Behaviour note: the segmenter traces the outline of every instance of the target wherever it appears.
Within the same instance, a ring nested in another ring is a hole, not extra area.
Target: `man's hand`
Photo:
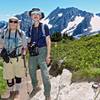
[[[22,48],[22,56],[25,56],[27,51],[27,48]]]
[[[48,66],[49,65],[51,61],[51,58],[49,54],[46,58],[46,62]]]

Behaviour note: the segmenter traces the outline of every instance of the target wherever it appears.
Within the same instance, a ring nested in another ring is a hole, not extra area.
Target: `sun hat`
[[[17,17],[13,16],[9,18],[9,20],[13,19],[19,21],[19,19]]]
[[[33,9],[29,11],[29,16],[33,15],[34,14],[38,14],[42,16],[41,19],[43,19],[45,17],[43,12],[38,8],[33,8]]]

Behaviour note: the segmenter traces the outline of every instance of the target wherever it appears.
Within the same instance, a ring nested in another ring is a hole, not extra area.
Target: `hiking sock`
[[[16,88],[15,86],[15,91],[19,91],[21,87],[21,83],[18,84],[18,83],[15,84]]]
[[[14,91],[14,86],[10,86],[12,87],[8,87],[9,91]]]

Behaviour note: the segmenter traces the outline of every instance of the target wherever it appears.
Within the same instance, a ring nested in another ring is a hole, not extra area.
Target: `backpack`
[[[29,33],[31,39],[29,43],[28,44],[28,48],[30,56],[35,56],[39,55],[39,52],[38,45],[37,45],[39,38],[38,34],[36,37],[34,35],[33,39],[35,37],[37,41],[37,43],[33,43],[32,42],[32,32],[31,34],[32,30],[32,26],[29,31],[30,31],[30,35]],[[45,25],[43,23],[41,29],[42,27],[42,30],[43,36],[46,37],[45,32]]]
[[[45,31],[45,24],[42,23],[42,30],[43,36],[46,36]],[[29,29],[30,33],[29,35],[31,36],[32,27]]]
[[[47,36],[45,34],[45,24],[42,24],[42,28],[43,36]]]
[[[5,34],[4,33],[4,32],[3,30],[3,34],[1,38],[2,38],[3,40],[4,36],[5,35],[7,34],[8,30],[7,28],[5,31]],[[18,33],[21,38],[22,38],[22,32],[19,31],[21,30],[17,30]],[[15,36],[16,39],[17,35],[17,33]],[[9,33],[9,37],[10,39],[10,35]]]

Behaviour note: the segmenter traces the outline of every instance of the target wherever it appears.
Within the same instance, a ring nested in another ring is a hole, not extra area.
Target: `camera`
[[[3,58],[4,62],[9,63],[10,59],[6,49],[4,47],[1,52],[1,57]]]
[[[10,53],[9,54],[10,59],[11,58],[15,58],[17,56],[16,53],[16,49],[15,49]]]
[[[39,49],[36,43],[34,42],[32,43],[28,43],[28,48],[30,56],[38,56],[39,54]]]

